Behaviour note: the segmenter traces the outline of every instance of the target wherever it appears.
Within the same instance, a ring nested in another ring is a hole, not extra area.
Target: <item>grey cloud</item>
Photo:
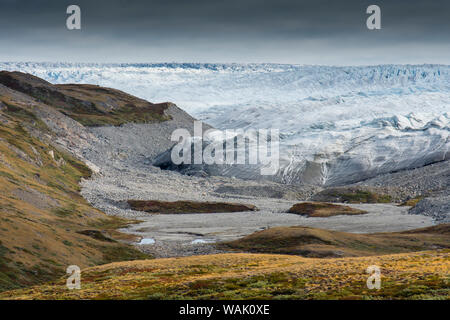
[[[292,1],[284,0],[231,0],[227,1],[199,0],[153,0],[147,1],[125,0],[67,1],[31,0],[0,0],[0,60],[18,60],[102,61],[106,59],[123,62],[151,61],[168,59],[180,61],[227,61],[231,58],[236,62],[264,61],[273,62],[350,64],[355,61],[370,64],[391,62],[450,62],[450,57],[447,44],[450,39],[450,22],[448,18],[450,2],[442,0],[429,1],[385,0],[380,1],[356,0],[345,1],[303,0]],[[365,26],[365,9],[374,2],[382,8],[382,31],[368,31]],[[71,4],[79,4],[82,10],[82,31],[65,30],[65,8]]]

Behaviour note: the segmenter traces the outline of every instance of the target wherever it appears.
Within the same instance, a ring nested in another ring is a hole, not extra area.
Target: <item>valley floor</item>
[[[365,210],[369,213],[358,216],[339,216],[324,218],[310,218],[284,212],[295,202],[272,199],[272,200],[253,199],[248,202],[256,204],[262,210],[255,212],[218,213],[209,214],[153,215],[138,218],[142,223],[132,225],[121,231],[137,235],[145,239],[151,238],[155,240],[155,244],[138,245],[144,252],[150,253],[156,257],[185,256],[194,254],[217,253],[217,249],[210,243],[234,240],[264,229],[281,226],[304,226],[323,229],[359,233],[392,232],[419,228],[433,225],[433,220],[429,217],[407,214],[408,207],[400,207],[393,204],[369,204],[351,205]]]
[[[210,243],[232,240],[270,227],[283,226],[302,226],[357,233],[392,232],[426,227],[436,224],[434,217],[408,213],[409,207],[386,203],[364,204],[349,204],[368,213],[360,216],[337,216],[325,218],[309,218],[286,213],[293,204],[310,198],[323,188],[313,186],[291,186],[265,181],[251,181],[234,178],[213,176],[205,177],[183,175],[172,171],[162,170],[151,165],[153,157],[170,147],[170,142],[154,138],[160,135],[168,135],[181,124],[174,119],[164,124],[129,124],[118,128],[104,127],[90,128],[90,134],[95,137],[82,152],[85,159],[97,166],[100,173],[81,183],[83,196],[95,207],[111,215],[136,219],[143,221],[120,231],[133,234],[154,243],[138,245],[140,249],[157,257],[171,257],[215,253],[220,252]],[[157,215],[131,210],[126,201],[131,200],[151,200],[174,201],[178,200],[232,202],[255,205],[260,211],[228,213],[198,214],[172,214]],[[395,188],[394,198],[415,195],[410,189]],[[415,178],[420,178],[419,173]]]

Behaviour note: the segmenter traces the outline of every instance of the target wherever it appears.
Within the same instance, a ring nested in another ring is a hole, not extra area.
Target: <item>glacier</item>
[[[336,67],[271,64],[217,64],[195,63],[111,64],[95,64],[16,62],[2,62],[0,70],[18,71],[30,73],[53,83],[87,83],[116,88],[153,102],[171,101],[195,117],[218,129],[279,129],[281,133],[280,160],[280,170],[271,179],[290,184],[308,183],[322,185],[340,185],[359,181],[384,173],[419,167],[450,158],[450,65],[393,65]],[[261,178],[257,167],[206,167],[210,173],[249,178]]]

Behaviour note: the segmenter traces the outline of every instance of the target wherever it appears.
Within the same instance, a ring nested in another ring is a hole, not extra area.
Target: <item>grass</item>
[[[0,83],[12,89],[26,94],[44,103],[57,109],[66,115],[86,126],[95,126],[110,125],[117,126],[131,122],[140,123],[159,122],[172,119],[164,113],[171,104],[167,103],[154,104],[130,95],[118,90],[91,85],[73,84],[55,85],[33,76],[18,72],[12,72],[2,71],[0,74]]]
[[[232,203],[210,202],[182,201],[171,202],[154,200],[147,201],[139,200],[128,200],[128,203],[133,210],[142,211],[150,213],[167,214],[175,214],[198,213],[209,213],[230,212],[257,211],[256,207],[252,205]]]
[[[304,202],[302,203],[298,203],[293,205],[287,212],[290,213],[307,216],[308,217],[329,217],[339,215],[359,215],[367,213],[366,211],[353,208],[346,206],[320,202]]]
[[[135,224],[141,222],[137,220],[130,220],[122,218],[115,216],[110,216],[104,219],[100,219],[89,223],[89,227],[94,228],[98,230],[101,230],[104,235],[108,237],[119,241],[134,242],[138,241],[141,237],[131,234],[123,233],[118,231],[118,229],[125,228],[131,224]]]
[[[392,202],[391,196],[387,195],[380,195],[372,192],[366,191],[355,191],[355,192],[335,194],[335,195],[340,197],[342,200],[342,202],[355,203],[388,203]]]
[[[281,255],[255,254],[228,254],[162,259],[115,263],[91,268],[81,271],[81,290],[68,290],[65,285],[65,277],[57,282],[25,289],[6,292],[0,295],[1,299],[450,299],[450,290],[448,284],[450,273],[448,266],[450,250],[435,251],[370,257],[332,259],[315,259]],[[381,290],[371,290],[366,287],[367,276],[366,268],[375,264],[381,268]]]
[[[409,206],[413,208],[414,207],[425,197],[420,196],[412,199],[409,199],[400,204],[400,206]]]
[[[289,254],[310,257],[344,257],[367,256],[418,251],[450,247],[450,224],[443,224],[437,226],[403,232],[366,234],[357,234],[303,227],[279,227],[267,229],[230,242],[218,244],[219,248],[243,252]]]
[[[330,202],[353,203],[391,203],[395,200],[388,194],[384,193],[380,190],[374,190],[366,188],[352,187],[338,187],[336,188],[332,188],[326,189],[320,192],[313,197],[313,200],[318,201]]]
[[[61,150],[55,148],[35,138],[30,132],[38,132],[52,135],[51,131],[34,115],[28,103],[3,95],[0,99],[7,107],[0,111],[0,116],[8,122],[0,123],[0,291],[28,286],[56,279],[64,274],[67,266],[75,264],[83,268],[125,259],[150,258],[132,247],[121,242],[129,237],[109,228],[125,225],[125,221],[111,218],[88,204],[79,193],[79,180],[91,176],[91,170],[80,161]],[[95,233],[99,233],[117,241],[105,241],[89,234],[82,234],[86,230],[91,230]],[[55,160],[48,154],[51,149],[54,153]]]
[[[82,230],[76,232],[80,234],[86,235],[97,240],[108,242],[112,242],[116,241],[106,236],[101,232],[98,230]]]

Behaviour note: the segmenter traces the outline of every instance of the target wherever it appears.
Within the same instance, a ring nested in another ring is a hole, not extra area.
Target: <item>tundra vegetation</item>
[[[450,299],[450,290],[448,285],[449,275],[450,251],[446,249],[402,254],[349,258],[318,259],[287,255],[259,254],[225,254],[149,260],[129,262],[121,262],[90,268],[83,271],[81,290],[67,290],[64,278],[58,281],[40,286],[1,293],[0,298],[5,299]],[[371,265],[378,265],[381,269],[382,286],[380,290],[368,290],[366,283],[368,276],[365,269]]]
[[[345,257],[368,256],[411,252],[443,248],[450,248],[450,224],[441,224],[441,225],[409,231],[385,233],[359,234],[297,226],[291,227],[275,227],[251,234],[240,239],[219,244],[220,248],[243,252],[288,254],[319,258],[330,257]]]
[[[339,215],[358,215],[367,213],[366,211],[357,209],[347,206],[343,205],[339,205],[327,203],[317,202],[304,202],[302,203],[294,204],[288,211],[288,213],[303,215],[309,217],[327,217]]]
[[[253,205],[242,204],[234,203],[212,202],[182,201],[176,201],[172,202],[153,200],[148,201],[140,200],[128,200],[128,203],[133,210],[142,211],[155,214],[175,214],[198,213],[215,213],[232,212],[255,211],[258,209]]]

